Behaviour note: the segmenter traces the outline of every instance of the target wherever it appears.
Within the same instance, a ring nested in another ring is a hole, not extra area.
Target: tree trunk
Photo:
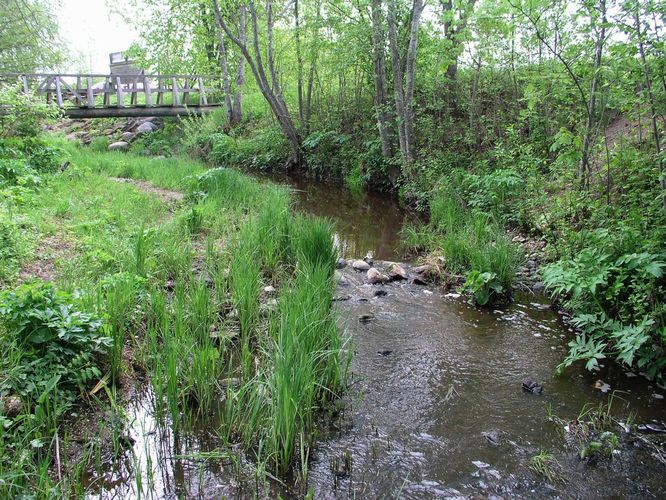
[[[295,39],[295,43],[297,64],[297,83],[298,105],[298,114],[301,127],[304,127],[304,107],[303,84],[303,63],[301,49],[300,29],[299,8],[299,0],[294,0]]]
[[[266,1],[268,46],[266,51],[268,59],[267,63],[271,76],[270,80],[267,75],[259,42],[259,32],[257,15],[253,1],[248,4],[252,28],[253,55],[250,51],[246,43],[242,42],[239,37],[233,34],[220,14],[218,0],[213,0],[216,16],[219,26],[242,52],[253,74],[261,92],[274,115],[281,129],[291,146],[295,156],[293,160],[300,164],[302,153],[301,149],[302,139],[293,122],[291,115],[283,98],[280,85],[274,65],[273,55],[274,51],[273,42],[273,25],[272,4],[271,0]]]
[[[397,19],[395,0],[388,0],[388,34],[393,74],[393,83],[399,143],[400,150],[404,159],[406,154],[405,104],[404,103],[404,95],[402,63],[398,46]]]
[[[603,48],[605,40],[606,12],[606,0],[600,0],[599,4],[599,8],[601,15],[601,26],[597,34],[593,74],[590,86],[590,91],[589,102],[587,108],[587,116],[585,133],[583,141],[579,171],[579,175],[582,189],[587,189],[589,185],[590,171],[589,161],[592,138],[594,132],[596,109],[596,90],[599,78],[599,72],[601,67]]]
[[[641,27],[639,9],[640,7],[638,3],[635,7],[634,15],[635,27],[639,50],[649,102],[651,118],[651,123],[655,148],[656,156],[659,165],[660,181],[660,185],[662,192],[662,204],[664,212],[666,213],[666,178],[664,174],[664,169],[663,160],[661,157],[661,145],[659,132],[657,124],[657,113],[654,96],[653,97],[652,86],[649,67],[645,54]]]
[[[233,104],[231,122],[232,125],[236,125],[242,121],[242,94],[245,81],[245,56],[241,53],[239,57],[236,75],[234,99]],[[243,5],[239,7],[239,40],[242,44],[246,44],[246,30],[247,26],[246,7]]]
[[[226,50],[222,33],[219,29],[216,29],[218,40],[219,62],[222,73],[224,98],[226,113],[228,122],[231,123],[233,118],[233,111],[230,81]],[[215,12],[216,25],[219,25],[220,21],[220,12],[216,5]]]
[[[419,29],[421,16],[424,8],[424,4],[423,0],[414,0],[410,30],[410,36],[406,59],[406,86],[404,100],[405,98],[405,137],[406,141],[405,158],[407,162],[413,161],[416,157],[415,130],[414,92],[415,84],[415,68]]]
[[[385,64],[385,56],[384,47],[385,41],[383,27],[383,18],[381,0],[372,0],[371,9],[374,70],[375,94],[375,110],[382,150],[383,157],[387,159],[392,157],[392,153],[388,107],[387,90],[387,78]]]
[[[447,68],[446,74],[449,80],[455,80],[457,76],[458,60],[462,43],[460,39],[460,35],[465,29],[468,23],[470,15],[477,0],[469,0],[460,6],[459,17],[457,23],[454,28],[453,17],[453,0],[439,0],[445,20],[443,24],[444,37],[448,40],[451,48],[452,61]]]

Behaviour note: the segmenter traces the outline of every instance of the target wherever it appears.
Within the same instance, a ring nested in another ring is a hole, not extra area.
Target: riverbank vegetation
[[[145,39],[131,51],[143,64],[162,72],[184,67],[201,73],[222,71],[227,114],[219,120],[185,124],[185,149],[210,161],[247,168],[299,170],[302,174],[347,181],[350,186],[394,192],[407,205],[429,216],[428,224],[406,230],[408,248],[444,258],[444,271],[474,293],[478,304],[507,299],[523,259],[501,230],[508,227],[546,244],[540,259],[546,288],[570,313],[579,330],[564,365],[583,360],[591,370],[606,355],[660,380],[666,363],[664,289],[666,209],[663,142],[666,102],[663,2],[598,0],[577,2],[501,1],[406,2],[393,0],[326,4],[316,1],[249,3],[212,1],[197,4],[152,0],[145,11],[148,19],[167,5],[179,21],[167,29],[149,21],[135,20]],[[157,138],[146,139],[148,149],[156,144]],[[457,219],[453,226],[445,219],[453,214]]]
[[[0,495],[4,497],[76,495],[121,456],[127,439],[121,400],[131,394],[138,378],[145,378],[153,393],[156,416],[161,426],[177,436],[200,421],[209,422],[218,436],[218,457],[239,455],[237,444],[256,462],[258,485],[270,475],[283,477],[298,465],[296,474],[306,474],[309,449],[317,434],[316,419],[344,386],[347,360],[331,308],[336,255],[329,222],[292,213],[290,195],[283,187],[259,183],[232,169],[208,169],[198,162],[183,158],[157,159],[77,148],[65,140],[42,136],[36,115],[43,115],[8,94],[3,97],[14,113],[1,118],[26,126],[2,128],[0,142],[1,236],[0,347],[3,353],[0,370]],[[105,412],[104,421],[78,428],[75,415]],[[136,470],[136,494],[150,490],[144,471]]]

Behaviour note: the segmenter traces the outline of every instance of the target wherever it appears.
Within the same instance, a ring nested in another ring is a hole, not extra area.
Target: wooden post
[[[205,92],[205,88],[203,82],[203,80],[200,76],[196,79],[198,80],[199,94],[199,105],[200,105],[208,106],[207,97]]]
[[[159,106],[163,105],[163,98],[164,100],[163,93],[163,87],[164,81],[161,76],[160,78],[158,75],[158,89],[157,87],[158,93],[157,102],[157,106]]]
[[[77,76],[77,79],[75,87],[76,102],[79,107],[83,107],[83,100],[81,96],[82,88],[82,80],[81,76]]]
[[[176,107],[180,105],[179,102],[179,94],[178,90],[177,79],[174,77],[172,77],[172,106]]]
[[[124,107],[124,94],[122,88],[121,80],[120,77],[116,77],[116,82],[117,104],[118,107]]]
[[[23,85],[23,89],[25,94],[29,94],[29,91],[28,78],[26,75],[22,75],[21,80],[22,78]]]
[[[103,101],[103,106],[106,107],[110,106],[110,96],[112,85],[111,78],[109,77],[105,77]]]
[[[93,81],[92,77],[87,77],[87,90],[86,88],[87,96],[87,107],[90,108],[94,108],[95,106],[93,90]]]
[[[143,88],[145,96],[145,106],[147,107],[151,107],[153,106],[151,89],[150,86],[150,82],[149,82],[147,77],[143,76]]]
[[[56,76],[55,78],[56,96],[58,107],[63,108],[64,106],[62,95],[62,91],[61,87],[60,76]]]
[[[182,101],[183,105],[187,106],[188,102],[188,99],[190,91],[190,80],[189,78],[185,78],[183,97]]]

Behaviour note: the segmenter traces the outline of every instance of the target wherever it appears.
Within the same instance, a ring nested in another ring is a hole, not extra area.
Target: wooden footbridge
[[[57,105],[67,117],[81,119],[115,117],[167,116],[175,116],[208,113],[224,105],[222,97],[222,80],[221,76],[199,75],[157,75],[51,74],[0,74],[0,83],[19,85],[24,93],[44,102]]]

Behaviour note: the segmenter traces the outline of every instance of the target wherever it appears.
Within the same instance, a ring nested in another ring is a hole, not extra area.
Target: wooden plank
[[[197,77],[199,93],[199,105],[202,106],[207,106],[208,104],[207,95],[206,97],[205,88],[203,83],[203,79],[201,77]]]
[[[79,77],[77,77],[76,86],[76,92],[77,104],[79,107],[83,107],[83,98],[81,97],[82,91],[82,79],[79,75]]]
[[[61,77],[57,76],[56,75],[55,80],[56,95],[57,103],[58,107],[63,108],[64,106],[62,95],[62,92],[60,78]]]
[[[172,80],[172,106],[176,107],[180,105],[179,101],[180,101],[178,89],[177,81],[175,77],[173,77]]]
[[[93,79],[92,77],[88,77],[86,78],[87,84],[87,107],[90,108],[94,108],[95,106],[94,96],[93,91]]]
[[[76,89],[69,85],[66,81],[62,80],[61,82],[61,86],[67,91],[72,94],[72,95],[75,99],[77,105],[82,105],[82,99],[79,94],[78,91],[78,86]]]
[[[122,87],[122,85],[120,77],[115,78],[116,82],[117,106],[122,108],[123,106],[124,108],[124,95]]]
[[[152,96],[152,92],[150,87],[150,83],[147,77],[143,76],[143,88],[145,96],[145,103],[146,107],[152,107],[153,105]]]

